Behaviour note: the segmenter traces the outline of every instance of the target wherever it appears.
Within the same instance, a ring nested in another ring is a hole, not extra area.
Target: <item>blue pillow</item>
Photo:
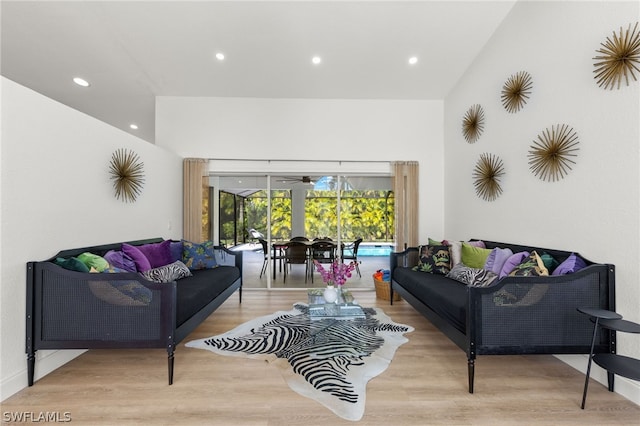
[[[217,262],[215,258],[214,245],[212,241],[207,241],[200,244],[183,240],[183,262],[190,270],[209,269],[217,267]]]

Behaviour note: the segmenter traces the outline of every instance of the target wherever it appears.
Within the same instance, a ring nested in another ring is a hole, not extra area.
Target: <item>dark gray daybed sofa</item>
[[[40,349],[150,348],[166,348],[168,355],[168,374],[169,384],[173,383],[174,350],[177,344],[181,341],[238,289],[240,303],[242,298],[242,252],[231,251],[222,247],[213,247],[218,266],[211,269],[192,270],[192,275],[172,282],[160,283],[147,280],[137,272],[115,273],[87,273],[64,269],[53,262],[58,258],[72,258],[87,252],[102,256],[111,251],[121,249],[122,243],[109,244],[61,251],[50,260],[27,263],[26,349],[28,365],[28,384],[33,386],[36,351]],[[146,296],[143,302],[124,297],[112,289],[120,288],[143,290]],[[161,243],[163,238],[156,238],[127,243],[134,246]]]
[[[473,394],[475,360],[477,355],[540,354],[589,354],[594,324],[587,317],[576,310],[580,307],[598,308],[615,311],[615,267],[610,264],[596,264],[585,259],[586,267],[574,273],[557,276],[509,276],[496,280],[488,287],[472,287],[442,275],[411,270],[418,264],[418,247],[390,254],[391,286],[391,305],[394,292],[398,293],[419,312],[428,319],[467,354],[468,364],[468,391]],[[514,253],[526,251],[551,254],[559,263],[565,261],[572,252],[539,248],[507,243],[484,241],[486,248],[509,248]],[[615,352],[615,332],[603,332],[596,343],[595,352]],[[505,301],[504,294],[518,295],[518,301]],[[613,377],[609,374],[609,388],[613,388]]]

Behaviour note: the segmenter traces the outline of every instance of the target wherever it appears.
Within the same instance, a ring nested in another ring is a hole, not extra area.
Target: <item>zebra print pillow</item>
[[[480,287],[489,287],[499,276],[493,272],[482,269],[472,268],[467,266],[462,263],[459,263],[451,269],[451,271],[445,276],[447,277],[471,286]]]
[[[170,264],[152,269],[141,273],[147,280],[162,283],[166,283],[174,281],[181,278],[192,276],[192,274],[187,266],[182,262],[178,260]]]

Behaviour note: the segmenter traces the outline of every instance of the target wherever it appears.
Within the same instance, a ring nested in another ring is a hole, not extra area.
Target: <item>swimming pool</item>
[[[358,257],[365,256],[387,256],[394,250],[394,246],[389,243],[361,243],[358,250]]]

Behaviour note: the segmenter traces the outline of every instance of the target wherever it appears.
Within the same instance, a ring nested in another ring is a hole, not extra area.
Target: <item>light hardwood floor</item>
[[[290,309],[293,303],[304,300],[302,292],[250,290],[244,292],[243,303],[239,306],[237,294],[231,297],[182,343],[177,347],[174,385],[167,386],[166,355],[165,350],[90,350],[2,403],[3,422],[7,413],[69,412],[73,425],[177,424],[183,425],[345,425],[354,423],[339,418],[323,406],[290,390],[277,369],[263,361],[221,356],[202,350],[183,347],[186,341],[222,333],[250,319],[277,311]],[[640,423],[640,407],[592,380],[585,410],[580,409],[584,375],[551,356],[482,356],[476,362],[476,387],[474,395],[467,392],[466,355],[404,301],[389,304],[375,297],[375,291],[360,291],[355,295],[362,305],[382,307],[394,321],[414,326],[416,331],[406,334],[410,341],[400,347],[388,369],[368,383],[365,415],[359,424],[366,425],[516,425],[636,425]]]

